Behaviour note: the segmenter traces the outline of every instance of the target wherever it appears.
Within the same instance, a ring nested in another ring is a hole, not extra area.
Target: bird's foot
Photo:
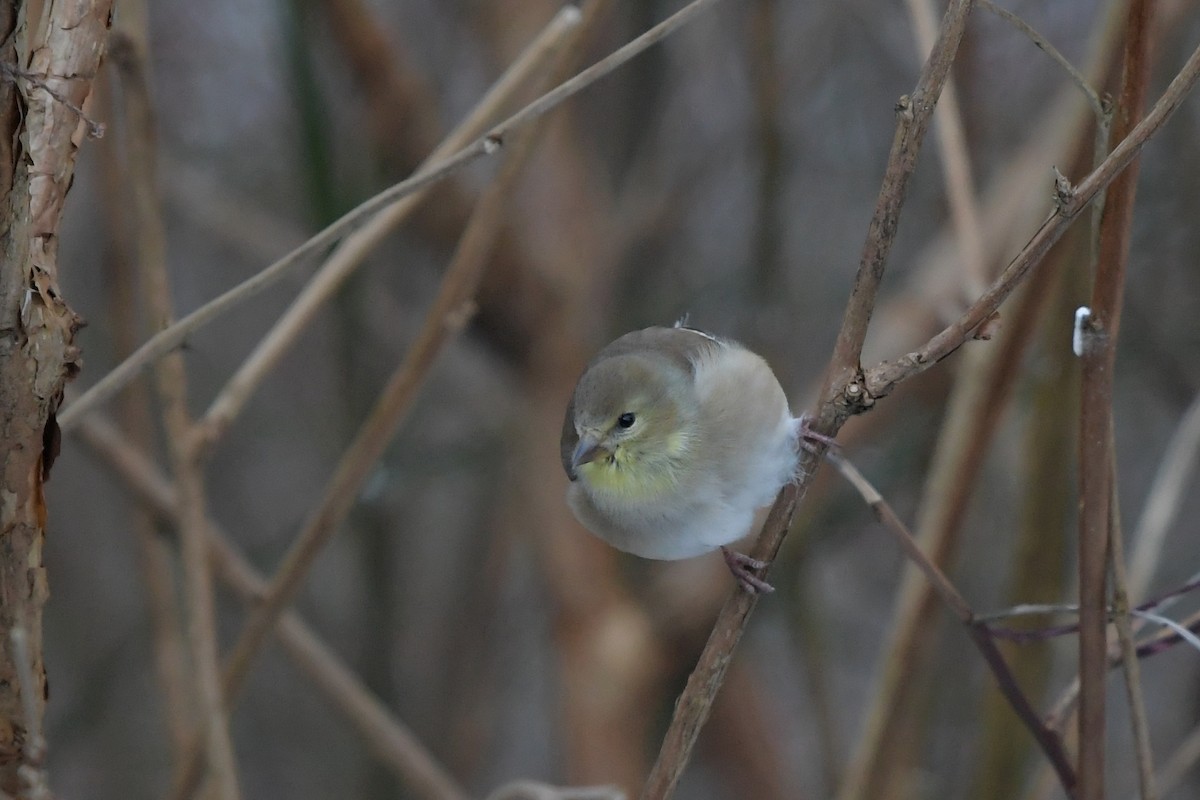
[[[798,419],[797,429],[800,446],[816,455],[821,455],[825,448],[835,448],[839,445],[834,438],[810,429],[810,418],[808,414],[802,414]]]
[[[774,587],[756,574],[767,567],[767,563],[721,545],[720,550],[729,569],[741,588],[749,594],[765,594],[774,592]]]

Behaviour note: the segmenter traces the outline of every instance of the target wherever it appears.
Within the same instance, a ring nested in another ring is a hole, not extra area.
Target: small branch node
[[[980,341],[989,341],[999,332],[1002,327],[1002,319],[999,311],[995,311],[972,333],[972,339]]]
[[[843,399],[848,410],[854,414],[865,412],[874,406],[875,399],[867,389],[861,375],[858,379],[847,384],[843,391]]]
[[[497,152],[503,146],[503,142],[504,137],[502,133],[494,133],[486,136],[483,141],[483,150],[486,155],[491,155]]]
[[[911,122],[914,118],[914,109],[912,100],[909,94],[903,94],[897,101],[893,108],[899,119],[906,123]]]
[[[1054,179],[1054,191],[1053,198],[1056,212],[1065,217],[1071,216],[1070,207],[1074,200],[1076,195],[1075,189],[1069,180],[1057,167],[1053,167]]]

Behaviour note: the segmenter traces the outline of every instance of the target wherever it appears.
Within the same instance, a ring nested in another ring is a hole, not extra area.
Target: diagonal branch
[[[521,130],[500,172],[484,194],[470,220],[416,340],[390,378],[375,405],[341,459],[321,499],[308,518],[246,624],[227,660],[222,681],[226,706],[232,708],[255,659],[308,574],[315,559],[338,528],[408,412],[429,371],[446,344],[463,329],[475,311],[474,296],[508,203],[511,187],[531,154],[541,126]],[[198,749],[191,748],[173,797],[190,798],[195,788],[200,763]]]
[[[985,293],[953,323],[932,338],[922,347],[894,361],[884,361],[865,373],[865,387],[851,383],[843,392],[848,392],[848,398],[869,404],[892,391],[898,383],[924,371],[956,351],[992,315],[1079,215],[1136,157],[1140,150],[1171,116],[1200,76],[1200,48],[1196,49],[1148,114],[1129,133],[1099,166],[1074,187],[1067,187],[1054,214],[1050,216]]]
[[[428,800],[465,800],[468,796],[403,722],[395,717],[296,612],[288,611],[281,617],[277,630],[279,641],[298,667],[322,690],[362,736],[369,750],[419,797]],[[134,495],[155,516],[169,523],[177,523],[179,512],[177,494],[165,475],[100,413],[84,419],[74,434],[120,478]],[[227,535],[210,520],[206,532],[210,558],[217,573],[250,607],[259,602],[268,584],[232,543]]]
[[[876,211],[870,227],[863,257],[826,379],[817,426],[823,433],[834,434],[856,406],[843,390],[858,376],[861,350],[883,270],[896,230],[900,208],[940,90],[946,79],[963,34],[971,0],[955,0],[947,10],[935,46],[910,97],[902,101],[896,133]],[[672,720],[642,794],[643,800],[660,800],[671,796],[688,761],[700,730],[706,721],[732,655],[757,601],[757,596],[735,590],[722,609],[697,664],[677,702]],[[770,511],[752,555],[767,562],[775,558],[789,527],[797,504],[807,490],[818,467],[820,454],[806,450],[801,457],[801,480],[783,487]]]
[[[694,0],[690,4],[593,65],[532,102],[489,130],[486,134],[452,155],[427,166],[409,178],[363,202],[304,243],[254,276],[224,293],[153,336],[124,361],[62,411],[58,422],[65,431],[76,424],[81,416],[109,399],[148,365],[180,346],[191,333],[213,321],[224,313],[268,287],[289,272],[360,227],[369,219],[398,201],[445,179],[470,163],[497,153],[513,132],[534,121],[674,32],[718,0]]]
[[[340,242],[295,301],[266,334],[212,402],[199,423],[207,444],[211,445],[223,435],[267,374],[308,327],[319,309],[370,254],[376,250],[384,238],[404,222],[426,197],[430,186],[385,209]],[[533,76],[544,74],[547,64],[578,24],[581,16],[577,8],[568,5],[556,15],[485,95],[463,122],[458,125],[428,157],[418,171],[461,149],[482,133],[497,114]]]
[[[868,232],[848,306],[834,348],[822,398],[829,399],[831,390],[847,383],[860,371],[861,353],[886,263],[897,232],[900,212],[925,134],[932,120],[933,110],[948,76],[964,32],[971,7],[971,0],[955,0],[947,9],[937,39],[913,92],[901,98],[896,107],[898,123],[882,185]]]
[[[950,211],[954,235],[963,265],[961,282],[964,298],[974,297],[984,290],[990,264],[985,252],[975,183],[967,146],[964,122],[953,77],[948,77],[935,116],[938,150],[943,167],[946,201]],[[906,4],[917,42],[918,53],[928,53],[933,48],[937,22],[933,0],[907,0]]]
[[[1104,104],[1099,95],[1091,86],[1087,79],[1065,56],[1034,28],[1014,13],[990,0],[977,0],[980,6],[1007,22],[1027,37],[1065,71],[1087,99],[1099,124],[1103,124],[1107,115]]]
[[[936,96],[928,92],[933,82],[942,83],[958,41],[949,34],[961,35],[969,3],[957,3],[948,9],[936,47],[913,98],[902,104],[901,117],[879,200],[823,389],[814,428],[825,434],[835,434],[849,416],[869,409],[876,399],[890,393],[898,383],[924,371],[959,348],[1041,260],[1078,214],[1131,162],[1143,145],[1169,118],[1200,76],[1200,48],[1191,56],[1148,115],[1081,184],[1063,192],[1057,212],[1049,218],[982,297],[956,321],[916,351],[895,362],[884,362],[862,375],[859,370],[861,351],[891,241],[894,237],[905,186],[921,142],[911,134],[925,129]],[[669,797],[675,788],[757,598],[738,591],[724,605],[695,668],[677,702],[670,727],[642,795],[644,800]],[[801,458],[802,480],[781,490],[764,525],[753,555],[769,562],[779,550],[797,503],[808,489],[820,455],[806,452]],[[934,75],[933,64],[939,65],[941,75]]]
[[[1131,609],[1124,555],[1123,533],[1120,516],[1116,476],[1116,459],[1111,418],[1109,428],[1110,480],[1110,541],[1108,558],[1113,590],[1113,620],[1121,656],[1121,667],[1124,673],[1139,784],[1140,800],[1158,800],[1159,796],[1155,781],[1153,753],[1141,679],[1141,667],[1137,654],[1132,621],[1135,611]]]
[[[227,800],[240,798],[234,752],[220,686],[219,659],[212,583],[205,540],[206,514],[203,469],[194,446],[194,429],[187,406],[187,378],[182,353],[174,352],[157,364],[157,383],[173,476],[178,486],[179,506],[178,527],[182,544],[183,590],[189,656],[193,663],[199,714],[196,737],[202,738],[211,773],[215,796]],[[156,327],[167,327],[173,315],[166,263],[166,234],[157,193],[155,163],[156,153],[155,119],[149,91],[143,31],[114,36],[109,50],[122,80],[125,102],[125,144],[128,155],[132,201],[132,228],[137,231],[134,256],[144,286],[145,304]]]
[[[1092,311],[1076,319],[1083,324],[1081,347],[1076,349],[1082,360],[1079,436],[1079,533],[1078,556],[1080,618],[1079,645],[1080,698],[1078,715],[1080,800],[1103,800],[1105,792],[1106,678],[1108,667],[1107,611],[1107,571],[1112,543],[1113,453],[1112,408],[1113,374],[1130,239],[1138,167],[1135,160],[1130,168],[1119,174],[1108,188],[1099,233],[1099,256],[1092,296]],[[1149,73],[1149,30],[1155,4],[1142,0],[1134,0],[1128,11],[1122,85],[1112,129],[1113,140],[1130,140],[1135,125],[1143,116]]]
[[[934,589],[963,625],[994,676],[1001,691],[1023,723],[1029,730],[1055,769],[1063,786],[1069,793],[1077,780],[1060,738],[1045,725],[1020,687],[999,650],[988,627],[978,619],[967,602],[937,565],[926,556],[911,533],[882,496],[850,462],[839,454],[829,453],[827,457],[858,492],[877,518],[896,539],[907,557],[920,569]]]

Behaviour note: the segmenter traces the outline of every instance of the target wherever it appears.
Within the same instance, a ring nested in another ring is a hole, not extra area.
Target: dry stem
[[[1113,374],[1136,185],[1137,163],[1117,177],[1108,189],[1100,232],[1099,258],[1090,314],[1083,337],[1080,430],[1079,604],[1080,608],[1079,655],[1080,696],[1079,717],[1079,795],[1082,800],[1104,799],[1106,690],[1105,682],[1108,665],[1106,576],[1110,539],[1112,438],[1111,418]],[[1130,4],[1127,21],[1124,72],[1111,136],[1124,145],[1133,136],[1144,108],[1149,69],[1148,40],[1153,4],[1138,0]],[[1111,161],[1121,146],[1116,147],[1105,163]]]
[[[359,731],[369,750],[418,796],[430,800],[465,800],[469,797],[404,724],[394,716],[295,611],[285,611],[276,630],[281,644],[295,662]],[[169,523],[178,521],[177,497],[173,486],[151,461],[128,442],[100,413],[83,419],[75,434],[118,475],[142,504],[157,517]],[[259,602],[269,584],[238,551],[225,533],[209,520],[207,531],[210,558],[217,571],[250,608]]]
[[[172,554],[155,527],[155,519],[138,505],[131,510],[130,530],[136,543],[138,570],[145,588],[154,653],[155,669],[161,689],[173,764],[178,760],[190,736],[195,714],[189,699],[190,687],[181,610]],[[132,353],[140,337],[140,315],[129,312],[137,307],[137,275],[131,245],[135,240],[125,202],[105,203],[107,246],[105,265],[109,319],[113,320],[113,345],[119,358]],[[155,429],[148,386],[142,381],[132,383],[118,401],[118,418],[127,438],[145,452],[154,451]],[[114,136],[98,141],[100,169],[105,191],[112,198],[124,197],[127,189],[127,169]],[[115,30],[143,30],[144,4],[129,2],[122,4]],[[96,88],[107,117],[113,118],[120,112],[114,99],[117,75],[109,70]]]
[[[1106,111],[1098,93],[1093,89],[1085,76],[1077,69],[1044,37],[1033,27],[1011,11],[989,0],[977,0],[981,6],[1010,24],[1026,36],[1065,71],[1087,99],[1099,124],[1103,124],[1106,117]]]
[[[878,290],[899,222],[899,214],[925,133],[932,119],[933,110],[949,73],[963,35],[972,0],[955,0],[947,9],[937,40],[926,62],[914,91],[901,99],[897,106],[898,124],[887,166],[855,280],[821,395],[823,402],[828,404],[846,387],[853,385],[861,370],[861,355]],[[866,398],[852,395],[840,399],[843,404],[860,405]],[[818,417],[819,426],[830,426],[831,421]]]
[[[427,187],[385,209],[339,243],[332,253],[302,292],[261,341],[213,401],[200,422],[207,443],[211,444],[223,435],[258,386],[287,350],[308,327],[318,310],[380,243],[408,217],[426,197],[431,187]],[[577,25],[581,15],[576,7],[567,6],[557,14],[497,81],[468,115],[442,142],[418,168],[418,172],[456,152],[478,137],[520,90],[526,88],[531,77],[541,74],[566,37]]]
[[[944,169],[947,202],[952,216],[953,228],[963,263],[963,293],[966,298],[976,297],[984,290],[988,276],[988,262],[983,245],[982,228],[966,138],[954,80],[948,77],[934,117],[940,154]],[[933,0],[907,0],[906,4],[913,26],[919,54],[927,53],[933,47],[937,22]]]
[[[1049,275],[1043,271],[1034,276],[1018,303],[998,348],[973,348],[959,364],[949,404],[922,493],[916,525],[921,544],[937,565],[949,564],[957,550],[973,489],[1016,382],[1022,357],[1027,350],[1048,293],[1043,289]],[[912,711],[913,687],[921,685],[922,653],[931,651],[936,608],[930,591],[910,569],[900,588],[889,641],[881,660],[883,672],[853,764],[841,789],[840,798],[872,797],[898,778],[892,770],[899,760],[888,757],[912,738],[900,733],[912,725],[905,719]]]
[[[442,348],[464,327],[474,310],[473,297],[494,238],[505,212],[508,192],[532,150],[533,139],[539,128],[523,129],[509,158],[475,211],[415,343],[388,382],[377,403],[340,462],[317,508],[311,514],[239,637],[227,661],[223,679],[223,692],[227,706],[233,707],[251,665],[282,613],[300,587],[315,559],[349,511],[371,471],[388,446]],[[175,797],[187,797],[193,789],[196,759],[189,753],[185,776]],[[552,39],[560,45],[563,37],[557,34]]]
[[[861,381],[858,362],[884,264],[898,221],[896,214],[920,143],[911,139],[913,131],[923,131],[935,97],[929,93],[934,64],[939,72],[938,86],[948,70],[952,52],[965,22],[966,3],[955,3],[948,10],[940,39],[914,96],[901,111],[901,119],[877,209],[868,233],[868,241],[821,394],[816,429],[833,435],[848,416],[869,408],[875,398],[891,391],[898,382],[919,373],[959,348],[1025,277],[1083,208],[1121,172],[1177,107],[1200,75],[1200,48],[1192,55],[1149,114],[1080,185],[1063,197],[1058,212],[1047,221],[991,287],[964,315],[916,351],[898,362],[877,365]],[[725,603],[697,664],[681,696],[654,769],[643,791],[643,798],[663,798],[672,794],[756,599],[738,591]],[[752,555],[770,562],[781,544],[796,504],[808,487],[816,464],[816,454],[802,456],[803,480],[780,491]],[[923,125],[916,125],[914,117],[925,117]]]
[[[1129,706],[1139,784],[1140,800],[1158,800],[1149,726],[1141,684],[1140,665],[1134,640],[1127,576],[1124,561],[1124,550],[1118,498],[1115,446],[1110,437],[1109,449],[1110,457],[1110,531],[1109,563],[1113,584],[1113,620],[1121,656],[1121,666],[1125,677],[1126,695]],[[1109,431],[1112,437],[1112,424],[1110,419]]]
[[[187,408],[186,374],[182,354],[173,353],[158,364],[158,389],[162,402],[168,449],[179,495],[179,529],[182,542],[184,590],[188,645],[195,672],[196,690],[200,715],[198,722],[217,795],[225,800],[239,798],[235,759],[220,689],[214,603],[205,540],[206,516],[202,467],[196,457],[192,425]],[[140,42],[127,37],[114,37],[110,52],[121,74],[125,100],[126,140],[134,208],[133,227],[137,232],[136,259],[145,287],[147,306],[157,328],[168,327],[172,316],[169,285],[165,260],[165,234],[156,189],[154,117],[145,70],[144,50]]]
[[[1132,598],[1141,598],[1148,591],[1157,563],[1161,557],[1167,532],[1177,516],[1185,496],[1184,492],[1195,469],[1200,453],[1200,394],[1198,394],[1182,417],[1178,425],[1168,438],[1168,445],[1145,501],[1134,537],[1135,548],[1130,560],[1129,577],[1129,592]]]
[[[984,322],[988,319],[1032,267],[1043,259],[1047,251],[1061,236],[1083,209],[1132,162],[1148,140],[1169,119],[1200,76],[1200,47],[1192,54],[1151,110],[1120,142],[1100,165],[1062,197],[1055,213],[1049,217],[988,290],[957,320],[931,339],[922,347],[893,362],[885,362],[866,372],[865,387],[853,384],[852,400],[857,400],[865,394],[868,403],[890,392],[899,381],[920,373],[952,353]]]
[[[963,34],[971,0],[957,0],[948,9],[938,39],[911,97],[901,103],[896,135],[875,214],[872,220],[859,271],[827,375],[816,425],[821,432],[833,435],[851,412],[846,401],[853,399],[845,390],[859,375],[859,358],[880,280],[898,223],[898,216],[925,132]],[[749,616],[757,602],[757,596],[735,591],[722,609],[697,664],[677,702],[675,712],[656,761],[642,793],[643,800],[660,800],[671,795],[680,778]],[[796,506],[810,484],[819,462],[819,455],[806,450],[801,460],[801,480],[781,489],[751,555],[768,562],[773,560],[786,534]]]
[[[971,607],[937,565],[926,556],[911,533],[880,494],[850,462],[839,454],[831,453],[826,456],[859,493],[877,518],[896,539],[908,559],[918,567],[947,606],[955,613],[992,671],[1002,693],[1038,743],[1058,773],[1061,782],[1069,795],[1076,779],[1060,738],[1045,725],[1020,687],[995,643],[986,625],[978,621]]]
[[[718,0],[694,0],[690,4],[603,59],[529,104],[459,151],[365,201],[295,249],[254,276],[224,293],[153,336],[129,357],[63,410],[58,420],[64,431],[78,423],[79,417],[109,399],[146,366],[182,344],[188,335],[269,286],[293,268],[307,262],[309,257],[333,244],[394,203],[450,176],[469,163],[496,153],[515,130],[539,118],[585,88],[676,31]]]

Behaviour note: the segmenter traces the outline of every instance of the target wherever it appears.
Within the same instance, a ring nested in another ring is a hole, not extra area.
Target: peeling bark
[[[39,733],[47,688],[41,642],[41,615],[49,591],[41,555],[47,525],[43,486],[58,447],[58,432],[54,418],[64,387],[80,366],[79,352],[72,340],[82,321],[68,306],[58,290],[57,237],[65,196],[72,182],[78,145],[91,126],[82,114],[106,39],[111,0],[48,0],[28,3],[0,2],[0,201],[0,440],[3,444],[0,481],[0,790],[18,797],[25,792],[17,777],[27,735]],[[26,630],[34,687],[21,687],[8,633],[17,625]],[[36,717],[30,721],[22,710],[21,691],[31,691]]]

